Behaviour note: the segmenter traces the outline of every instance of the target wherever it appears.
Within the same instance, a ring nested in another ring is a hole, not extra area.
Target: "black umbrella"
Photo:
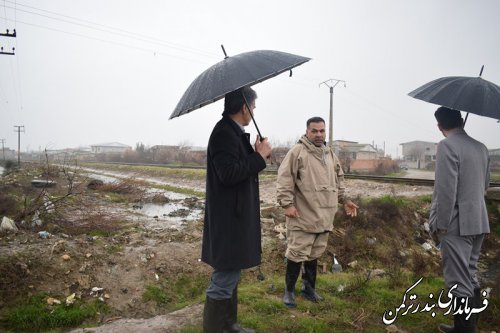
[[[467,112],[466,121],[469,112],[483,116],[500,119],[500,87],[492,82],[485,80],[481,77],[484,67],[483,66],[478,77],[445,77],[434,80],[416,89],[408,94],[409,96],[428,102],[448,107],[453,109]]]
[[[259,83],[286,71],[290,70],[291,76],[291,69],[304,63],[311,59],[308,58],[284,52],[269,50],[261,50],[248,52],[233,56],[228,57],[222,45],[225,59],[212,66],[199,75],[190,85],[185,92],[172,113],[169,119],[177,117],[197,109],[214,102],[224,97],[228,93],[243,87]],[[252,119],[261,138],[262,136],[252,116]]]

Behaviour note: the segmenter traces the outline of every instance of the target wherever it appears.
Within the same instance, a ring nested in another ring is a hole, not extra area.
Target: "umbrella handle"
[[[242,91],[242,96],[244,100],[246,106],[251,116],[251,118],[255,126],[258,133],[259,137],[261,141],[263,140],[263,136],[262,136],[260,131],[256,123],[254,118],[247,100],[243,92]]]
[[[251,116],[251,118],[253,122],[258,133],[259,139],[261,141],[265,140],[261,133],[254,118],[247,100],[243,92],[242,91],[242,96],[244,100],[246,106]],[[267,158],[271,158],[270,159],[272,165],[273,163],[271,156],[271,155]]]
[[[469,114],[469,112],[467,112],[465,119],[463,122],[463,128],[464,128],[468,118]]]

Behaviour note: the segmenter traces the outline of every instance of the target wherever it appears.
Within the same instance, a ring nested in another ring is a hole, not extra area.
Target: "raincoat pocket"
[[[330,185],[316,185],[315,187],[315,191],[316,201],[319,207],[325,208],[328,207],[337,207],[338,203],[337,190],[336,188]]]

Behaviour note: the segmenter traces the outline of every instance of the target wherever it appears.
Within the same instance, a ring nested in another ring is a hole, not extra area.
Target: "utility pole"
[[[325,81],[320,83],[319,86],[323,85],[323,84],[329,87],[330,93],[330,103],[329,124],[329,143],[330,147],[333,147],[333,92],[335,87],[341,82],[343,82],[345,88],[347,83],[343,80],[333,79],[329,79]]]
[[[18,133],[18,167],[20,167],[20,133],[22,132],[24,133],[25,131],[24,126],[19,126],[15,125],[14,127],[16,128],[15,131],[16,132]]]
[[[5,139],[0,139],[1,144],[2,142],[2,147],[3,161],[5,161],[5,152],[4,147]]]
[[[16,38],[17,34],[16,35],[16,30],[14,29],[13,33],[9,33],[9,31],[7,28],[6,33],[0,33],[0,37],[11,37]],[[13,46],[12,51],[13,52],[4,52],[4,50],[3,46],[1,47],[0,48],[0,54],[5,55],[15,55],[15,49]]]

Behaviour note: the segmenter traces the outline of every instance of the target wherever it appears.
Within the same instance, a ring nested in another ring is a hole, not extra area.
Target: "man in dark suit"
[[[465,301],[470,307],[481,308],[480,289],[477,277],[477,266],[484,235],[490,232],[484,196],[489,184],[489,160],[487,148],[481,143],[467,135],[463,128],[463,120],[459,111],[440,106],[435,113],[439,129],[446,138],[439,142],[437,149],[436,161],[435,182],[430,217],[431,231],[437,234],[440,241],[443,267],[443,273],[446,285],[450,289],[456,286],[452,293],[455,298],[456,305],[465,308]],[[442,324],[438,327],[441,332],[476,332],[477,314],[468,317],[469,313],[454,314],[454,327]]]
[[[261,260],[261,238],[259,190],[258,173],[266,167],[266,159],[271,155],[271,146],[267,139],[256,138],[254,149],[244,128],[251,122],[257,94],[248,86],[226,94],[223,118],[215,125],[209,140],[207,152],[206,201],[202,250],[202,261],[210,265],[214,268],[209,286],[206,292],[206,299],[204,311],[203,326],[205,333],[238,332],[254,332],[253,330],[242,328],[237,323],[237,285],[241,274],[241,270],[259,265]]]

